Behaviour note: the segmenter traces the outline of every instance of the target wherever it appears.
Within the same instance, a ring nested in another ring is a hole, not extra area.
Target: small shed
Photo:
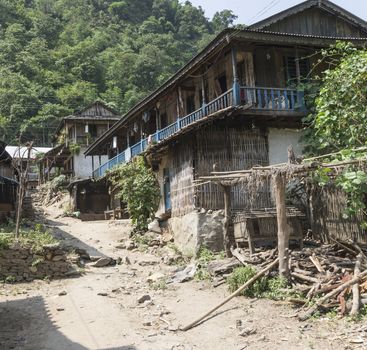
[[[70,199],[71,209],[76,212],[76,211],[80,211],[80,218],[85,221],[94,220],[105,220],[105,211],[110,209],[111,203],[108,184],[106,180],[102,179],[98,181],[91,179],[81,179],[73,181],[69,184],[68,188],[70,195]]]

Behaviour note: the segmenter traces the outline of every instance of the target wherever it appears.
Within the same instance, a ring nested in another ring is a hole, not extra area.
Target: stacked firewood
[[[362,273],[367,267],[367,253],[355,243],[337,242],[337,243],[316,248],[306,248],[300,251],[293,251],[291,254],[291,278],[295,289],[305,294],[307,300],[317,299],[324,296],[349,282],[356,276]],[[358,313],[360,308],[367,304],[367,276],[359,281],[350,285],[333,295],[319,307],[326,309],[338,307],[342,315],[349,313],[354,315]]]
[[[301,250],[295,250],[291,251],[289,260],[290,268],[290,280],[293,290],[298,292],[304,297],[304,301],[294,298],[289,298],[290,302],[309,305],[310,304],[317,304],[315,308],[311,308],[310,312],[300,318],[307,318],[317,309],[329,310],[335,308],[343,315],[349,314],[356,315],[363,306],[367,304],[367,249],[352,242],[346,242],[336,241],[332,244],[316,246],[307,246]],[[259,252],[250,256],[240,249],[236,249],[232,251],[234,256],[244,264],[255,264],[260,268],[270,263],[276,256],[276,250]],[[362,276],[356,280],[357,276]]]

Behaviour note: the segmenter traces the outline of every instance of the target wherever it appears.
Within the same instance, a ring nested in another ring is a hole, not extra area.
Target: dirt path
[[[36,281],[28,284],[2,285],[0,291],[0,349],[71,350],[94,349],[149,350],[177,350],[198,349],[202,350],[243,349],[320,349],[324,350],[367,349],[367,326],[361,323],[357,324],[343,320],[316,319],[300,324],[293,316],[295,311],[287,305],[266,300],[252,300],[241,297],[234,299],[207,321],[187,332],[176,331],[178,326],[186,324],[225,298],[229,293],[224,285],[214,288],[207,282],[194,281],[181,284],[168,284],[165,290],[153,290],[146,279],[153,272],[170,273],[173,268],[162,263],[159,257],[140,252],[117,249],[119,241],[127,237],[130,228],[128,222],[84,222],[70,218],[57,218],[60,209],[53,207],[48,208],[48,224],[59,238],[72,245],[84,248],[92,255],[104,255],[123,258],[128,257],[132,264],[101,268],[86,267],[83,277],[53,281]],[[239,335],[236,325],[237,320],[242,320],[245,327],[254,329],[256,333],[244,337]],[[148,293],[153,301],[138,305],[138,297]],[[66,295],[58,295],[65,290]]]

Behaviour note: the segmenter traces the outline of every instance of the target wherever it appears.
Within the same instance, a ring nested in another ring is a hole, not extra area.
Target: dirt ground
[[[243,297],[237,297],[221,308],[207,321],[186,332],[178,331],[178,327],[189,323],[227,297],[229,293],[225,284],[215,288],[208,281],[194,281],[178,284],[168,284],[165,290],[153,290],[147,281],[149,275],[158,271],[169,276],[175,267],[164,265],[160,257],[140,252],[116,248],[121,240],[127,238],[130,229],[128,221],[116,222],[109,221],[84,222],[71,218],[57,218],[61,210],[56,206],[46,209],[47,224],[57,237],[69,244],[87,249],[90,255],[129,258],[132,265],[124,264],[102,268],[86,267],[85,272],[81,277],[52,281],[42,281],[0,286],[0,349],[59,350],[107,349],[136,350],[179,350],[198,349],[202,350],[279,349],[318,349],[322,350],[357,349],[367,349],[367,323],[356,323],[345,320],[320,318],[300,323],[295,317],[295,310],[287,304],[266,300],[253,300]],[[239,319],[246,328],[252,329],[254,333],[247,336],[240,336],[236,325]],[[152,301],[139,304],[137,300],[144,294],[149,294]]]

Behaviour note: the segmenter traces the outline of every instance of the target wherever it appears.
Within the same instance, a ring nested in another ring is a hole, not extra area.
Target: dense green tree
[[[7,142],[17,141],[21,133],[25,139],[35,139],[36,143],[50,142],[53,131],[62,117],[99,97],[106,100],[123,113],[163,82],[194,55],[218,32],[228,26],[232,25],[236,17],[229,9],[216,14],[212,20],[207,19],[202,8],[193,6],[189,1],[167,0],[0,0],[0,137]]]

